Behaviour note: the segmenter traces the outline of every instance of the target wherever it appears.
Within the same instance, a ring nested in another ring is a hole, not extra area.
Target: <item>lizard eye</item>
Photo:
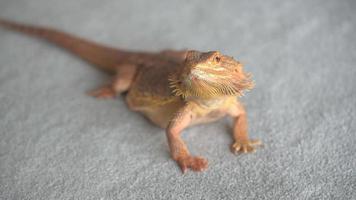
[[[218,63],[221,61],[221,57],[217,56],[213,59]]]

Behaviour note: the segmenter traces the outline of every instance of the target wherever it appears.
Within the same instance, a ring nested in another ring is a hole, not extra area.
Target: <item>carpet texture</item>
[[[193,127],[184,132],[183,137],[193,154],[207,157],[210,165],[206,172],[182,174],[176,164],[170,159],[164,131],[152,125],[138,113],[129,111],[122,97],[112,100],[102,101],[86,96],[85,92],[106,82],[107,76],[74,56],[43,41],[0,29],[0,199],[166,199],[356,199],[356,120],[356,20],[356,1],[307,0],[301,1],[180,1],[161,1],[35,0],[0,0],[0,17],[27,23],[50,26],[105,44],[133,50],[156,51],[169,48],[178,49],[217,50],[241,60],[254,77],[257,86],[242,99],[248,110],[250,136],[263,140],[265,146],[254,154],[235,156],[229,152],[231,119],[224,119],[211,124]]]

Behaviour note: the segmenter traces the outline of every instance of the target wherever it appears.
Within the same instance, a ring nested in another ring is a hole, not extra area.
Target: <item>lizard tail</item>
[[[124,61],[129,53],[121,50],[108,47],[74,36],[54,29],[42,27],[26,25],[1,19],[0,20],[0,26],[32,36],[44,39],[61,47],[77,55],[90,63],[95,65],[104,70],[110,72],[115,72],[117,65]]]

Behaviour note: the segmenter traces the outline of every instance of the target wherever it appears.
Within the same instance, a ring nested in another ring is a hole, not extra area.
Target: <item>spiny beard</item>
[[[250,74],[240,73],[242,74],[230,73],[226,73],[218,75],[208,73],[206,77],[200,75],[198,79],[193,79],[190,77],[171,77],[169,81],[170,81],[170,86],[173,90],[173,93],[177,96],[181,96],[184,98],[190,97],[207,98],[212,98],[224,96],[242,96],[244,91],[252,89],[254,85]]]

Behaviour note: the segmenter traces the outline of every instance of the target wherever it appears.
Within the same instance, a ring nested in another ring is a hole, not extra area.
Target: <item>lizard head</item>
[[[175,94],[184,98],[191,97],[202,98],[206,99],[224,96],[241,96],[244,90],[248,90],[253,88],[253,82],[251,79],[251,75],[244,72],[242,64],[231,57],[223,55],[216,51],[206,52],[204,53],[196,51],[189,51],[186,56],[186,58],[180,72],[175,75],[170,77],[170,86]]]

